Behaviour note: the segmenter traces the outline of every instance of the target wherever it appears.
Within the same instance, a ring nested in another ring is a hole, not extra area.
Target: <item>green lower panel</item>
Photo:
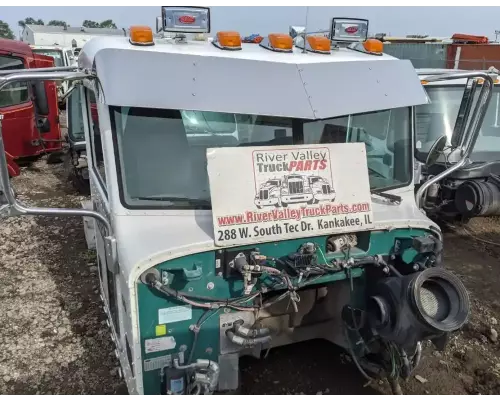
[[[194,336],[189,327],[197,322],[204,312],[203,309],[186,307],[181,303],[161,296],[155,291],[138,282],[139,321],[142,353],[143,382],[145,394],[160,394],[161,383],[160,366],[167,362],[171,356],[183,351],[185,363],[192,349]],[[162,263],[156,267],[160,271],[169,271],[174,278],[172,288],[199,296],[208,296],[223,299],[241,296],[243,286],[241,280],[227,280],[216,274],[216,251],[211,251],[183,257]],[[364,232],[358,239],[358,247],[351,252],[350,256],[375,255],[389,255],[397,250],[408,264],[418,255],[411,247],[412,237],[427,235],[431,232],[419,229],[405,229],[403,230]],[[213,312],[209,319],[202,325],[192,359],[202,358],[217,361],[219,354],[219,319],[217,313]],[[312,241],[320,245],[327,259],[344,258],[342,254],[326,254],[326,236],[320,237],[258,244],[261,254],[278,258],[296,251],[303,243]],[[331,282],[348,278],[344,272],[337,272],[315,280],[314,284]],[[202,274],[200,279],[189,281],[183,278],[182,268],[190,271],[201,267]],[[357,268],[352,271],[354,277],[363,276],[363,269]],[[253,249],[256,246],[244,246],[233,250]],[[226,311],[220,310],[220,314]]]

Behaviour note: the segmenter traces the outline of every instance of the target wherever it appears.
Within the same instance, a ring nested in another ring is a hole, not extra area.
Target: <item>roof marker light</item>
[[[273,51],[289,53],[293,51],[293,40],[291,36],[286,34],[272,33],[267,36],[269,37],[263,39],[259,45],[265,48]]]
[[[130,29],[130,43],[134,45],[147,46],[154,45],[153,34],[152,29],[147,26],[131,26]]]
[[[221,49],[226,50],[242,50],[241,43],[241,37],[238,32],[230,31],[222,31],[217,33],[216,38],[212,41],[213,45]]]
[[[383,44],[380,40],[374,39],[367,39],[363,44],[363,46],[367,52],[372,53],[383,53]]]
[[[327,37],[321,36],[307,36],[307,41],[313,51],[321,53],[328,53],[328,55],[331,51],[331,41]]]
[[[306,51],[323,54],[331,54],[331,42],[329,38],[322,36],[316,36],[310,35],[306,37],[305,45]],[[304,49],[304,42],[303,37],[299,39],[295,39],[295,46],[299,48]]]
[[[352,43],[346,48],[353,50],[372,55],[383,56],[383,43],[376,39],[369,39],[361,43],[362,42]]]
[[[478,84],[482,84],[484,83],[484,79],[482,78],[478,78],[480,79],[477,79]],[[499,79],[493,79],[493,83],[495,84],[499,83]]]

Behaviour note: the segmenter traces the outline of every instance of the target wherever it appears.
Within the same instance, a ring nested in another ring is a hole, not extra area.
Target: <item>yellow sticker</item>
[[[162,336],[167,334],[167,331],[166,324],[161,324],[163,325],[157,325],[155,330],[156,334],[156,336]]]

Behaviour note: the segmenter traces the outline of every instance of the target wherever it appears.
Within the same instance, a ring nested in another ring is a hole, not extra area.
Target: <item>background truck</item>
[[[59,46],[41,45],[29,45],[32,49],[33,53],[48,56],[53,58],[56,67],[67,67],[76,66],[76,60],[72,49]],[[70,88],[69,82],[62,82],[57,84],[58,91],[58,95],[59,99],[63,98]]]
[[[9,172],[11,176],[15,176],[19,173],[17,164],[31,161],[44,154],[52,154],[56,155],[62,151],[63,145],[59,121],[59,115],[56,85],[55,81],[33,82],[28,80],[8,85],[0,94],[0,112],[4,144],[9,162]],[[12,40],[0,39],[0,82],[4,76],[13,70],[47,68],[54,67],[54,58],[34,53],[27,43]]]
[[[424,205],[429,215],[439,219],[468,221],[471,217],[500,215],[500,88],[497,71],[482,71],[492,76],[494,84],[491,101],[472,151],[469,164],[455,171],[445,179],[430,186],[427,191]],[[455,165],[459,158],[460,147],[464,139],[464,133],[453,123],[461,111],[464,89],[471,93],[468,99],[473,108],[477,104],[478,96],[472,96],[473,90],[466,78],[449,81],[427,82],[426,77],[430,75],[460,73],[465,71],[438,69],[422,69],[417,71],[432,103],[414,108],[415,118],[415,137],[421,148],[415,153],[422,161],[427,155],[430,143],[443,134],[446,138],[446,144],[436,163],[430,167],[422,169],[422,174],[418,179],[424,181],[440,173],[451,165]],[[473,87],[484,85],[484,79],[473,83]]]
[[[281,207],[281,190],[282,180],[277,178],[273,178],[275,179],[270,179],[262,184],[261,184],[255,197],[255,203],[259,209],[264,206],[274,205],[276,207]]]
[[[332,187],[331,183],[324,178],[319,176],[307,176],[309,187],[311,187],[314,198],[314,202],[317,203],[321,201],[334,201],[336,196],[336,192]]]

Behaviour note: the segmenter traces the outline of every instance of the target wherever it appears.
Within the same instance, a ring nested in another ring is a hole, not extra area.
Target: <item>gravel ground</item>
[[[0,394],[103,394],[126,393],[125,385],[117,374],[117,362],[99,297],[94,254],[86,249],[81,220],[77,218],[25,217],[0,221]],[[500,352],[497,332],[500,328],[499,268],[500,246],[493,242],[500,239],[500,221],[492,218],[471,221],[466,227],[450,227],[445,232],[445,264],[462,278],[469,290],[473,306],[472,318],[461,333],[453,337],[446,352],[441,354],[427,346],[417,376],[402,384],[403,392],[409,394],[500,394]],[[242,392],[249,394],[365,394],[390,393],[389,387],[382,382],[365,383],[347,356],[336,347],[323,341],[314,341],[272,350],[266,360],[242,359]],[[47,165],[44,159],[22,169],[22,175],[13,180],[19,198],[26,203],[42,206],[79,207],[82,197],[77,196],[64,177],[62,165]]]

